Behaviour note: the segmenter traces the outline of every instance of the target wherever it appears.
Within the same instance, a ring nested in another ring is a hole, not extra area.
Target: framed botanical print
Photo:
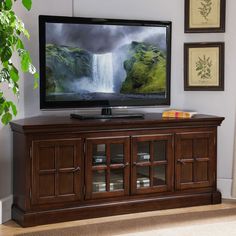
[[[225,32],[225,18],[226,4],[226,0],[185,0],[185,33],[210,33]]]
[[[184,90],[189,91],[187,90],[198,91],[223,91],[224,89],[224,42],[213,42],[211,43],[185,43],[184,46]]]

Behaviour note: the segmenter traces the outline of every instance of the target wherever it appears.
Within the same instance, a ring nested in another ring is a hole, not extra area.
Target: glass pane
[[[137,167],[137,188],[146,187],[150,187],[150,179],[149,172],[149,168],[148,166],[146,167]]]
[[[154,186],[161,185],[166,185],[166,166],[164,165],[160,165],[162,166],[154,166],[153,169],[153,184]]]
[[[104,170],[95,170],[97,171],[93,171],[93,192],[105,192],[106,190],[106,171]]]
[[[138,146],[137,159],[138,162],[146,162],[150,161],[150,147],[149,142],[138,142]]]
[[[161,161],[166,160],[166,141],[155,141],[154,144],[154,161]]]
[[[124,163],[124,145],[122,144],[111,144],[110,146],[111,160],[111,164],[117,164]]]
[[[110,176],[110,191],[120,190],[124,189],[124,173],[123,169],[113,169],[112,171],[111,169]]]
[[[106,154],[106,145],[104,144],[96,144],[98,145],[93,145],[93,161],[92,159],[93,163],[91,164],[96,165],[106,165],[106,159],[107,161]]]

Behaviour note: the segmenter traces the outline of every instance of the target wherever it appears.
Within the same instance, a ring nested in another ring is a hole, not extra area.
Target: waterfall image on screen
[[[113,83],[113,70],[112,57],[112,53],[105,53],[103,54],[94,54],[93,57],[93,65],[92,72],[93,70],[92,79],[92,84],[96,89],[97,92],[104,93],[112,93],[114,92]]]
[[[161,98],[166,96],[166,67],[167,62],[166,27],[150,27],[119,25],[94,25],[88,24],[46,23],[46,101],[53,101],[102,100],[107,98],[117,100],[151,98]]]

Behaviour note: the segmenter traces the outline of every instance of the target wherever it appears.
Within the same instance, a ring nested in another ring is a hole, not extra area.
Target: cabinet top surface
[[[87,120],[71,119],[69,115],[65,116],[39,116],[22,119],[13,121],[10,123],[12,130],[20,132],[28,130],[47,128],[56,128],[60,129],[65,128],[76,128],[86,130],[93,128],[102,129],[122,128],[135,127],[152,127],[153,125],[158,126],[184,126],[192,126],[196,124],[205,124],[217,126],[220,125],[224,118],[216,116],[199,114],[195,115],[191,118],[162,118],[162,113],[146,113],[144,118],[137,118],[115,119],[103,119]]]

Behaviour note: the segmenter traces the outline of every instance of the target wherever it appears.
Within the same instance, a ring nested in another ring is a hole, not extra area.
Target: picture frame
[[[220,33],[225,32],[225,20],[226,4],[226,0],[185,0],[185,33]]]
[[[210,42],[208,43],[185,43],[184,46],[184,91],[224,91],[224,42]]]

